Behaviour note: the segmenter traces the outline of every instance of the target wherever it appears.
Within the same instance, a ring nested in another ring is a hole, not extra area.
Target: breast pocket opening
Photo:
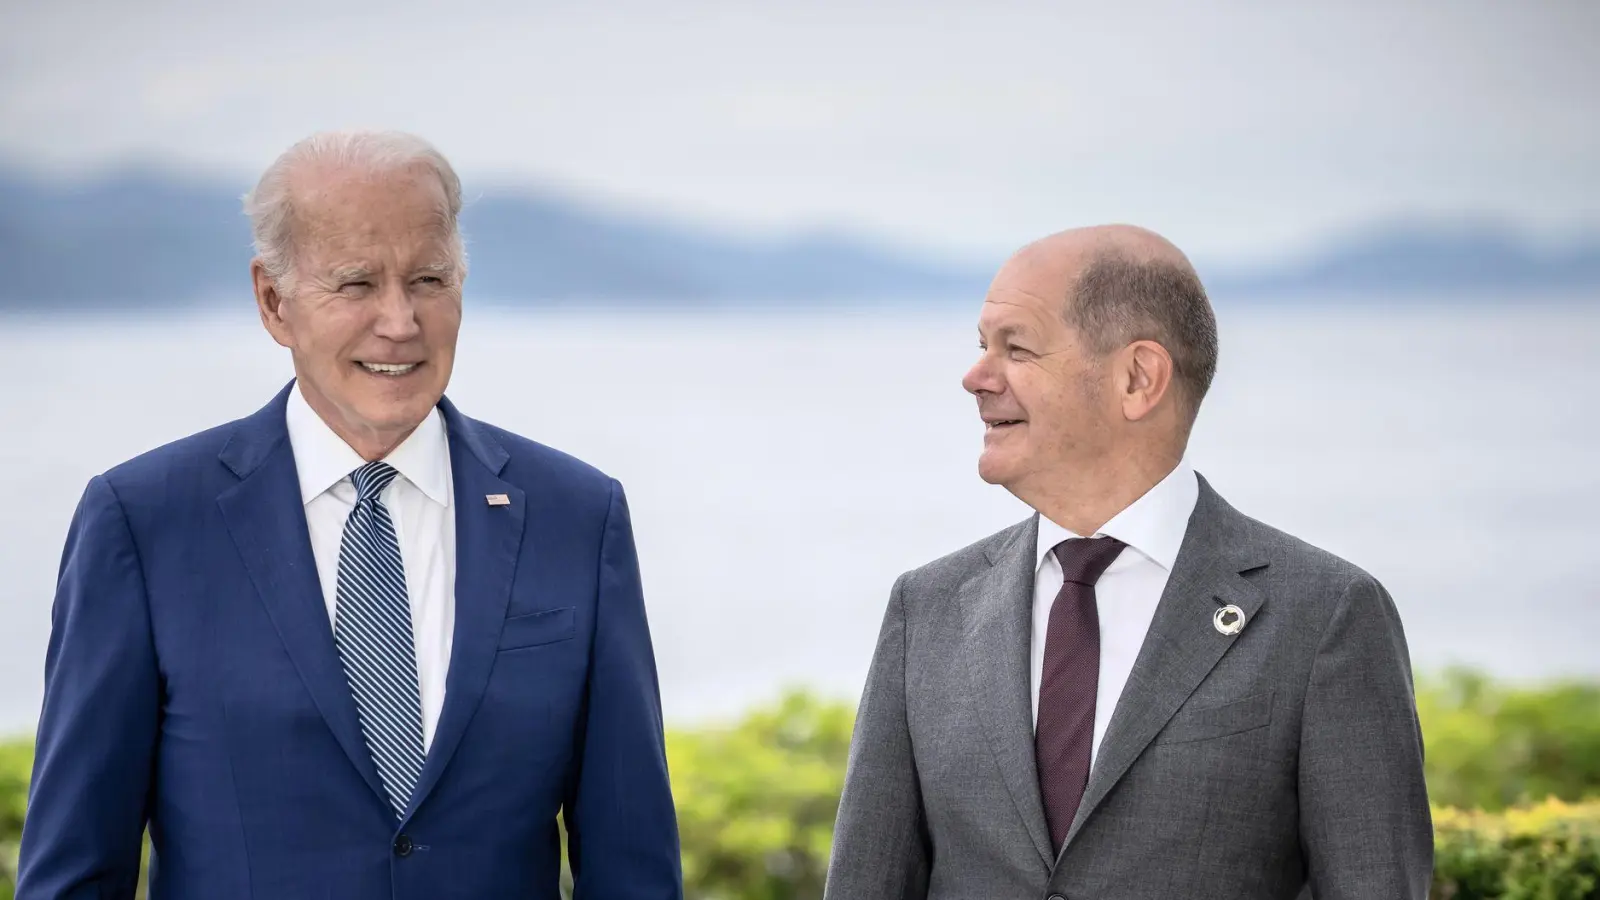
[[[569,607],[537,612],[506,618],[497,650],[504,651],[522,649],[571,639],[575,633],[575,608]]]
[[[1223,704],[1206,707],[1180,709],[1152,743],[1159,744],[1187,743],[1215,739],[1249,731],[1269,725],[1272,717],[1274,693],[1270,691]]]

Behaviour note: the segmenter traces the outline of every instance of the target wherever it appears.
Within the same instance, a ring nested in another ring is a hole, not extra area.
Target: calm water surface
[[[974,311],[746,314],[517,314],[469,310],[451,396],[464,411],[588,459],[623,481],[632,506],[667,713],[676,722],[730,713],[796,683],[852,698],[862,682],[888,591],[896,574],[1023,518],[1024,507],[974,474],[982,427],[958,380],[975,355]],[[1190,449],[1193,462],[1236,507],[1358,562],[1391,587],[1420,669],[1463,661],[1515,678],[1600,671],[1600,309],[1594,303],[1487,308],[1221,309],[1222,366]],[[37,717],[53,582],[67,522],[87,478],[126,457],[260,407],[290,377],[288,358],[248,315],[151,321],[0,320],[0,422],[0,730],[27,730]]]

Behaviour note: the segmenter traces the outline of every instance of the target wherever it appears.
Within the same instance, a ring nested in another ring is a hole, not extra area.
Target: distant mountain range
[[[767,306],[850,301],[966,302],[981,294],[1000,259],[946,263],[840,236],[819,235],[782,240],[752,240],[667,220],[613,213],[535,192],[501,189],[470,199],[462,218],[471,257],[470,295],[476,301],[536,307],[577,303]],[[83,181],[51,181],[18,169],[0,170],[0,310],[51,311],[170,308],[222,303],[248,292],[249,231],[238,204],[245,185],[144,170],[126,170]],[[1489,226],[1449,227],[1421,223],[1377,228],[1298,260],[1262,267],[1201,266],[1210,292],[1215,299],[1276,298],[1320,293],[1382,297],[1475,293],[1505,298],[1516,292],[1600,291],[1600,235],[1554,251],[1523,241],[1514,232]]]
[[[1512,228],[1491,222],[1448,223],[1418,220],[1380,224],[1297,258],[1253,268],[1219,266],[1202,273],[1212,296],[1250,298],[1292,297],[1319,294],[1384,301],[1414,297],[1478,297],[1511,301],[1530,294],[1590,294],[1600,300],[1600,233],[1574,236],[1558,245],[1532,240]]]

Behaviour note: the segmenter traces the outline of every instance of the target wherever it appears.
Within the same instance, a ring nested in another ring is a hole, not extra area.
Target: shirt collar
[[[1116,515],[1091,537],[1108,536],[1121,541],[1171,573],[1199,495],[1198,479],[1187,460],[1180,460],[1179,464],[1164,478],[1142,496]],[[1040,514],[1035,567],[1043,564],[1045,558],[1060,541],[1081,537]]]
[[[297,384],[290,394],[286,410],[286,423],[295,461],[303,505],[307,504],[365,464],[364,460],[324,422],[305,400]],[[449,507],[451,499],[447,439],[440,412],[436,407],[405,440],[384,458],[404,478],[441,506]]]

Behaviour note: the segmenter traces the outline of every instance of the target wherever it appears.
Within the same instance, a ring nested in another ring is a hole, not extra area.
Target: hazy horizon
[[[1235,2],[1200,7],[1175,0],[1119,5],[1032,2],[883,4],[680,3],[565,6],[487,3],[436,11],[415,0],[284,0],[270,14],[189,0],[164,0],[132,6],[68,0],[0,7],[0,156],[59,171],[81,171],[130,159],[158,160],[190,171],[251,178],[285,146],[315,129],[349,126],[405,127],[435,140],[472,182],[529,184],[590,201],[752,234],[836,230],[937,253],[991,256],[1063,226],[1129,220],[1161,230],[1194,256],[1279,257],[1396,213],[1468,218],[1491,215],[1544,235],[1600,227],[1600,118],[1590,114],[1600,97],[1600,5],[1577,0],[1374,3],[1281,7]]]

